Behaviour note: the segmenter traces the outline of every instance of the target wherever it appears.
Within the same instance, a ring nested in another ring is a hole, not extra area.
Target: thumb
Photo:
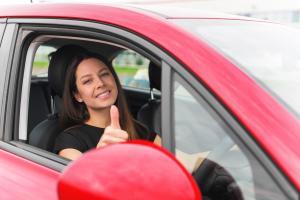
[[[114,105],[112,105],[110,111],[111,122],[111,126],[112,128],[121,129],[119,121],[119,113],[118,108]]]

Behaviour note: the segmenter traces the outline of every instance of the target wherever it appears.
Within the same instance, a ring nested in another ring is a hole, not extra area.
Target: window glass
[[[208,105],[203,99],[182,80],[176,76],[173,84],[174,118],[175,144],[175,150],[177,159],[183,163],[183,164],[194,177],[204,196],[210,199],[238,199],[253,200],[251,199],[261,200],[286,199],[282,193],[269,175],[254,157],[249,153],[245,147],[233,141],[230,136],[232,134],[231,130],[213,110]]]
[[[48,75],[49,58],[50,54],[56,50],[54,47],[47,46],[43,45],[41,45],[37,50],[35,56],[33,64],[32,72],[32,76],[37,77],[47,77]]]
[[[237,65],[247,73],[256,79],[258,83],[265,88],[288,109],[300,119],[300,92],[295,92],[300,84],[299,74],[300,72],[300,55],[298,51],[300,44],[300,33],[299,29],[295,29],[272,23],[265,23],[249,21],[229,20],[185,20],[174,20],[175,23],[190,31],[200,38],[206,40],[230,59],[234,61]]]
[[[123,86],[125,86],[143,89],[149,89],[149,85],[148,70],[149,60],[136,52],[131,50],[125,50],[120,53],[113,59],[112,64],[119,77],[120,81]]]

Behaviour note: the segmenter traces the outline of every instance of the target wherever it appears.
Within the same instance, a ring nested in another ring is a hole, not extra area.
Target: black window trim
[[[94,34],[98,39],[102,34],[108,37],[104,39],[113,39],[114,41],[126,43],[125,45],[143,55],[148,54],[150,59],[158,63],[160,62],[157,58],[159,58],[169,65],[173,71],[179,73],[181,77],[188,81],[190,85],[204,97],[216,111],[226,122],[233,129],[236,134],[234,137],[236,137],[244,143],[258,160],[265,166],[266,170],[270,172],[278,184],[291,199],[296,199],[297,194],[296,189],[292,186],[284,175],[273,165],[271,160],[247,132],[247,131],[221,103],[217,99],[205,86],[205,85],[191,74],[178,62],[170,55],[163,50],[153,44],[145,38],[137,34],[132,33],[124,29],[109,25],[92,22],[76,20],[56,19],[38,19],[25,18],[21,19],[8,19],[7,23],[20,23],[25,24],[37,31],[40,30],[48,31],[50,27],[57,27],[58,32],[63,25],[72,28],[86,29],[78,31],[74,30],[74,32],[81,33],[85,33],[90,29],[92,33],[95,29]],[[166,123],[171,127],[171,123],[162,118],[162,124]],[[107,33],[111,35],[106,35],[99,32],[100,29]],[[173,152],[171,144],[167,149]],[[168,84],[163,78],[162,84]],[[162,106],[167,103],[162,102]],[[168,137],[164,139],[173,139]],[[150,56],[155,54],[156,57]],[[36,27],[37,24],[41,27]],[[145,51],[142,54],[141,50]],[[247,144],[244,142],[247,141]]]

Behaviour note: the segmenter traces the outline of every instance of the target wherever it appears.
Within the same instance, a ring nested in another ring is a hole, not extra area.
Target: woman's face
[[[77,93],[75,93],[75,97],[78,102],[84,102],[86,105],[89,112],[92,110],[100,110],[109,107],[114,104],[116,100],[118,95],[118,91],[116,83],[114,78],[112,74],[109,70],[107,66],[97,58],[90,58],[82,61],[78,66],[75,74],[76,80]]]

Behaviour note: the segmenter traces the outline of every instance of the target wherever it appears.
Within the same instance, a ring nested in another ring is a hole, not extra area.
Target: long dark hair
[[[98,59],[105,64],[114,77],[118,91],[118,95],[115,104],[118,107],[120,115],[120,125],[122,129],[126,131],[129,135],[129,139],[137,139],[138,137],[134,124],[134,120],[129,110],[124,93],[119,80],[113,68],[109,62],[99,54],[93,53],[86,50],[76,54],[70,61],[66,73],[63,96],[63,107],[61,115],[61,121],[63,128],[65,128],[83,123],[90,118],[86,105],[82,102],[78,102],[73,95],[77,92],[76,81],[76,76],[75,76],[78,66],[82,61],[90,58],[94,58]]]

